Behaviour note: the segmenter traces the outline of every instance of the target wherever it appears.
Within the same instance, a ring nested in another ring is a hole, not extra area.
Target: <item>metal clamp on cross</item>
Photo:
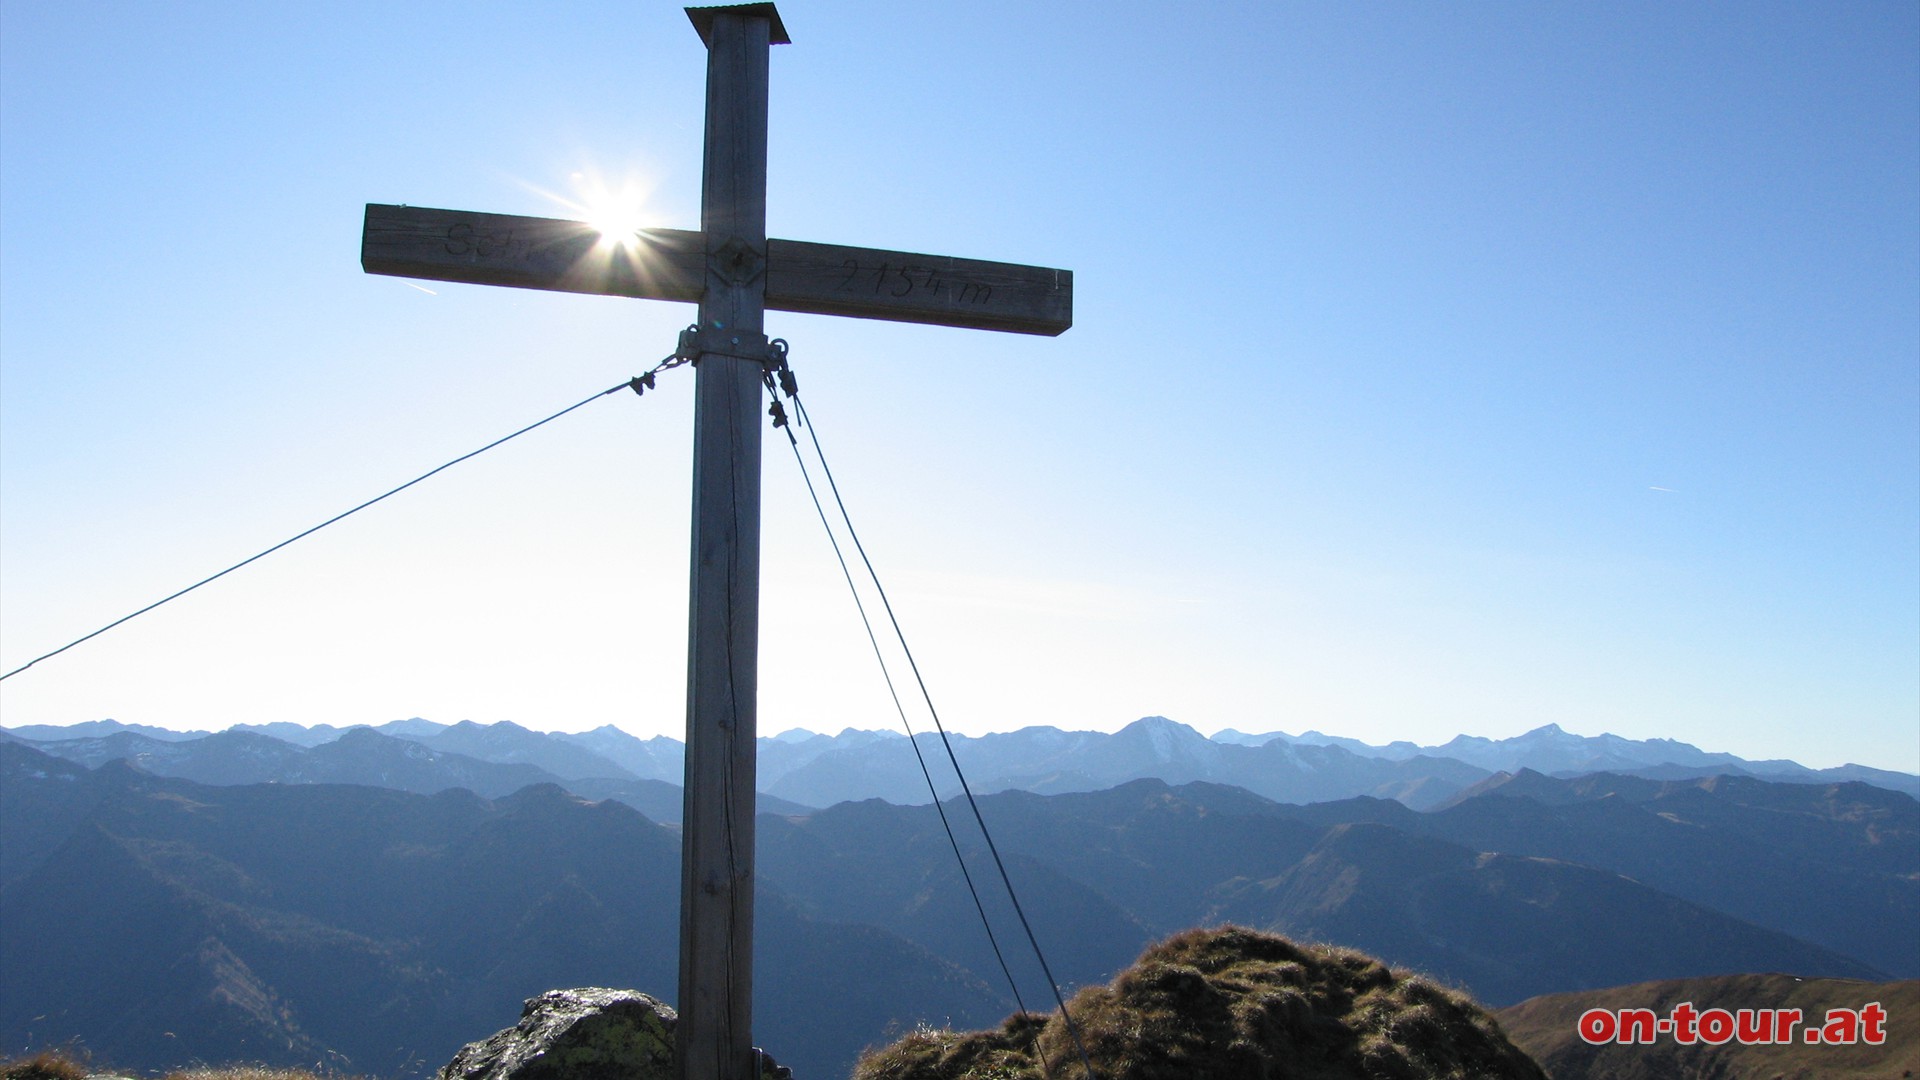
[[[756,1069],[751,1037],[751,980],[762,379],[767,309],[1058,336],[1071,325],[1072,273],[1058,269],[774,239],[765,232],[767,117],[770,45],[790,42],[774,3],[686,9],[709,52],[701,231],[645,230],[628,258],[595,254],[599,231],[581,222],[375,204],[366,207],[361,264],[372,274],[699,303],[699,318],[683,349],[700,354],[696,386],[690,631],[677,1045],[684,1080],[748,1080]]]

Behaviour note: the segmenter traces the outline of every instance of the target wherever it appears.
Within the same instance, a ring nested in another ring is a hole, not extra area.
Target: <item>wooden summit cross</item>
[[[606,258],[597,229],[579,222],[374,204],[367,206],[361,260],[367,273],[699,303],[691,344],[697,358],[688,695],[678,1003],[678,1067],[684,1080],[748,1080],[756,1071],[750,1036],[762,377],[770,346],[762,325],[765,308],[1057,336],[1072,324],[1070,271],[766,238],[765,203],[769,46],[789,41],[774,3],[686,9],[709,52],[701,231],[642,231],[633,258]]]

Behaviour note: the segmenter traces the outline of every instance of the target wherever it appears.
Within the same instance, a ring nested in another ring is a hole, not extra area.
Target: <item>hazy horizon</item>
[[[1313,733],[1331,739],[1354,739],[1342,732],[1318,728],[1243,730],[1228,726],[1209,729],[1185,723],[1177,718],[1148,714],[1105,728],[1071,727],[1042,723],[985,731],[948,733],[967,738],[1010,733],[1029,728],[1051,728],[1072,733],[1084,732],[1110,734],[1143,720],[1162,719],[1190,728],[1212,742],[1229,730],[1245,736],[1283,735],[1296,739]],[[327,726],[343,731],[358,727],[377,728],[389,724],[424,721],[448,728],[467,721],[485,726],[505,722],[542,734],[579,734],[609,726],[641,739],[664,736],[684,743],[685,732],[644,730],[636,732],[620,724],[545,727],[516,720],[475,721],[465,719],[442,721],[420,715],[340,724],[313,722],[295,725],[309,730]],[[240,725],[267,726],[281,721],[239,721],[219,727],[144,725],[118,717],[56,725],[3,724],[9,730],[29,726],[71,727],[100,722],[117,722],[129,727],[147,726],[173,732],[214,734]],[[1574,731],[1550,722],[1510,734],[1494,735],[1466,730],[1438,741],[1415,743],[1423,749],[1438,749],[1457,738],[1482,738],[1497,742],[1522,736],[1547,727],[1558,727],[1564,734],[1582,738],[1596,738],[1617,733]],[[826,730],[800,727],[758,732],[757,738],[776,739],[798,732],[833,737],[853,732],[905,739],[906,733],[899,728],[847,726]],[[1854,765],[1920,776],[1920,769],[1869,761],[1837,761],[1825,762],[1789,759],[1812,770]],[[1743,752],[1738,747],[1704,746],[1676,739],[1706,754],[1726,753],[1750,762],[1782,760]],[[930,727],[914,729],[917,737],[938,734]],[[1384,747],[1399,739],[1377,742],[1359,739],[1370,746]]]

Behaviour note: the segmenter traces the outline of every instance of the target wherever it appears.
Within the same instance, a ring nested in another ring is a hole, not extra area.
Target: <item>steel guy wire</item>
[[[791,372],[785,369],[783,348],[781,354],[782,383],[795,407],[798,420],[806,428],[848,534],[858,553],[899,641],[944,748],[1023,930],[1061,1011],[1062,1019],[1070,1034],[1089,1078],[1094,1075],[1084,1042],[1013,886],[1005,865],[953,750],[952,745],[884,588],[855,530],[819,441],[816,428],[792,382]]]
[[[972,899],[995,958],[1007,981],[1019,1012],[1023,1015],[1030,1014],[1005,958],[938,792],[937,787],[898,694],[897,688],[837,536],[830,523],[797,442],[776,399],[771,410],[777,427],[786,427],[789,441],[804,482],[848,587],[891,698],[909,741],[968,891]]]
[[[644,374],[600,392],[437,467],[384,493],[374,497],[232,565],[97,629],[0,676],[0,681],[9,678],[195,590],[413,486],[447,469],[516,438],[621,389],[632,389],[638,395],[655,385],[655,374],[685,362],[683,358],[671,355]]]

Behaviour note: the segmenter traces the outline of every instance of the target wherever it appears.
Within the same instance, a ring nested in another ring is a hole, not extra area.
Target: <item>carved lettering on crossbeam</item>
[[[607,244],[592,226],[577,221],[376,204],[369,204],[363,229],[362,264],[367,272],[416,278],[697,303],[704,288],[707,258],[701,233],[674,229],[644,230],[623,245]],[[767,241],[765,306],[770,309],[1053,336],[1072,324],[1072,275],[1070,271],[997,262],[776,239]]]

